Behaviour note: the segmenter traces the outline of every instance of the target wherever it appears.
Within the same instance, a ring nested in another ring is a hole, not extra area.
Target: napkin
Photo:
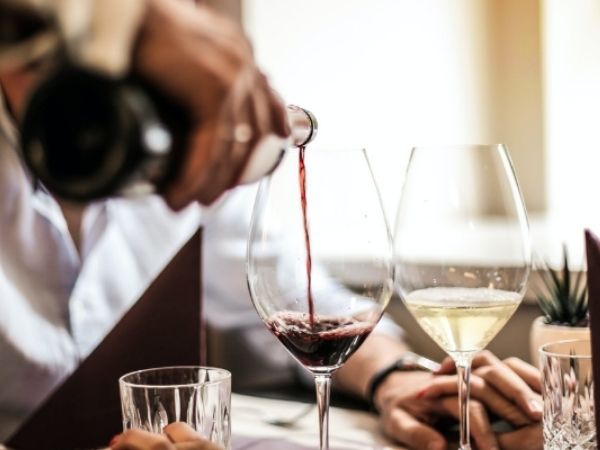
[[[20,450],[66,450],[104,448],[114,435],[122,431],[120,400],[118,378],[127,372],[152,367],[176,365],[198,365],[203,363],[202,350],[203,334],[201,324],[201,235],[200,231],[192,237],[148,288],[142,296],[92,353],[77,369],[22,426],[7,442],[8,447]]]
[[[600,239],[591,230],[585,230],[585,236],[586,242],[587,264],[588,300],[589,308],[592,351],[592,362],[594,378],[600,373]],[[596,429],[600,430],[600,397],[600,389],[594,389],[594,396],[596,419]]]

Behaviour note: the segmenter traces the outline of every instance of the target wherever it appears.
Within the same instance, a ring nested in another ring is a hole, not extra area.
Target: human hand
[[[110,445],[110,450],[219,450],[220,447],[205,440],[200,434],[196,432],[185,423],[173,423],[166,426],[163,430],[163,434],[156,434],[138,430],[129,430],[115,437]]]
[[[543,413],[543,405],[541,395],[541,374],[536,368],[517,358],[513,357],[501,361],[490,351],[484,350],[476,355],[472,362],[472,373],[475,377],[483,379],[484,383],[493,387],[516,405],[534,421],[540,421]],[[448,357],[443,361],[437,374],[440,375],[456,373],[455,365],[452,359]],[[447,383],[438,380],[439,386],[431,393],[457,393],[456,384],[452,387]]]
[[[529,385],[539,388],[539,376],[534,369],[521,361],[511,359],[503,363],[486,351],[474,361],[474,373],[472,377],[472,398],[470,406],[471,435],[478,448],[487,449],[501,448],[507,450],[527,448],[541,448],[542,442],[540,422],[541,416],[541,402],[538,409],[535,401],[540,401],[539,396]],[[421,372],[398,372],[390,375],[378,389],[376,399],[384,430],[390,436],[414,449],[444,449],[448,446],[445,437],[434,428],[451,419],[454,423],[458,417],[457,376],[452,374],[455,367],[446,360],[438,375]],[[495,435],[490,423],[490,413],[510,423],[516,430]],[[523,442],[528,442],[527,446],[523,448]]]
[[[176,0],[148,0],[148,12],[144,18],[134,57],[135,68],[147,79],[186,107],[192,119],[192,129],[181,169],[164,193],[167,202],[173,209],[179,209],[195,199],[207,205],[238,181],[254,147],[265,135],[274,134],[284,137],[290,134],[285,111],[281,102],[271,89],[265,77],[256,67],[250,45],[239,28],[233,23],[207,8]]]
[[[517,358],[509,358],[501,361],[489,351],[482,351],[474,359],[472,363],[471,392],[472,398],[481,401],[485,407],[497,417],[504,420],[512,425],[513,431],[498,433],[497,438],[500,448],[508,450],[525,448],[532,449],[543,448],[541,422],[543,414],[543,404],[541,396],[541,379],[540,372],[534,367]],[[455,377],[448,375],[456,373],[455,365],[451,358],[446,358],[443,362],[435,380],[422,395],[429,398],[434,398],[441,395],[456,395],[458,391]]]

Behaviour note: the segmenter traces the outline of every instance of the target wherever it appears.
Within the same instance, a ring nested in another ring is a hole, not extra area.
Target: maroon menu
[[[595,379],[597,374],[600,374],[600,239],[588,229],[585,233],[586,242],[588,295],[591,335],[592,357],[593,374]],[[600,400],[600,389],[594,389],[594,396],[596,419],[596,429],[600,430]]]
[[[8,447],[20,450],[64,450],[89,449],[106,447],[113,436],[122,431],[118,378],[127,372],[147,368],[174,365],[197,365],[203,363],[201,315],[201,235],[200,230],[177,254],[136,303],[91,354],[78,368],[21,427],[7,442]]]

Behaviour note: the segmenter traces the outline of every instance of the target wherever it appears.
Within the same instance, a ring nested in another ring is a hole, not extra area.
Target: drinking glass
[[[543,433],[544,437],[544,450],[558,450],[571,449],[588,450],[597,449],[594,400],[593,394],[594,386],[592,367],[592,358],[590,340],[582,340],[562,341],[543,345],[540,350],[540,364],[542,372],[542,391],[544,403]]]
[[[394,259],[397,291],[421,327],[455,361],[459,378],[459,393],[460,449],[470,449],[468,411],[470,370],[473,356],[488,344],[516,310],[524,294],[530,269],[530,245],[526,212],[507,149],[502,145],[465,145],[449,147],[418,147],[412,150],[397,213],[394,237]]]
[[[231,373],[220,368],[193,366],[176,366],[142,370],[126,374],[119,379],[124,430],[136,428],[155,433],[162,433],[164,426],[174,422],[185,422],[212,442],[221,446],[226,450],[230,449]]]
[[[287,150],[282,162],[275,172],[261,182],[255,202],[248,245],[247,274],[251,298],[258,313],[266,325],[297,361],[315,376],[320,429],[320,449],[328,449],[328,413],[331,376],[364,341],[382,315],[393,290],[391,255],[391,237],[366,152],[362,150],[323,150],[310,148]]]

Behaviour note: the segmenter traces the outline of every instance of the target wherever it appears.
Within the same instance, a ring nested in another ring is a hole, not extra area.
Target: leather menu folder
[[[185,245],[94,351],[85,359],[75,371],[29,418],[7,442],[8,448],[19,450],[69,450],[103,448],[107,446],[112,437],[122,431],[122,426],[118,378],[125,373],[146,368],[176,365],[199,365],[203,363],[201,315],[201,231],[198,231]]]

